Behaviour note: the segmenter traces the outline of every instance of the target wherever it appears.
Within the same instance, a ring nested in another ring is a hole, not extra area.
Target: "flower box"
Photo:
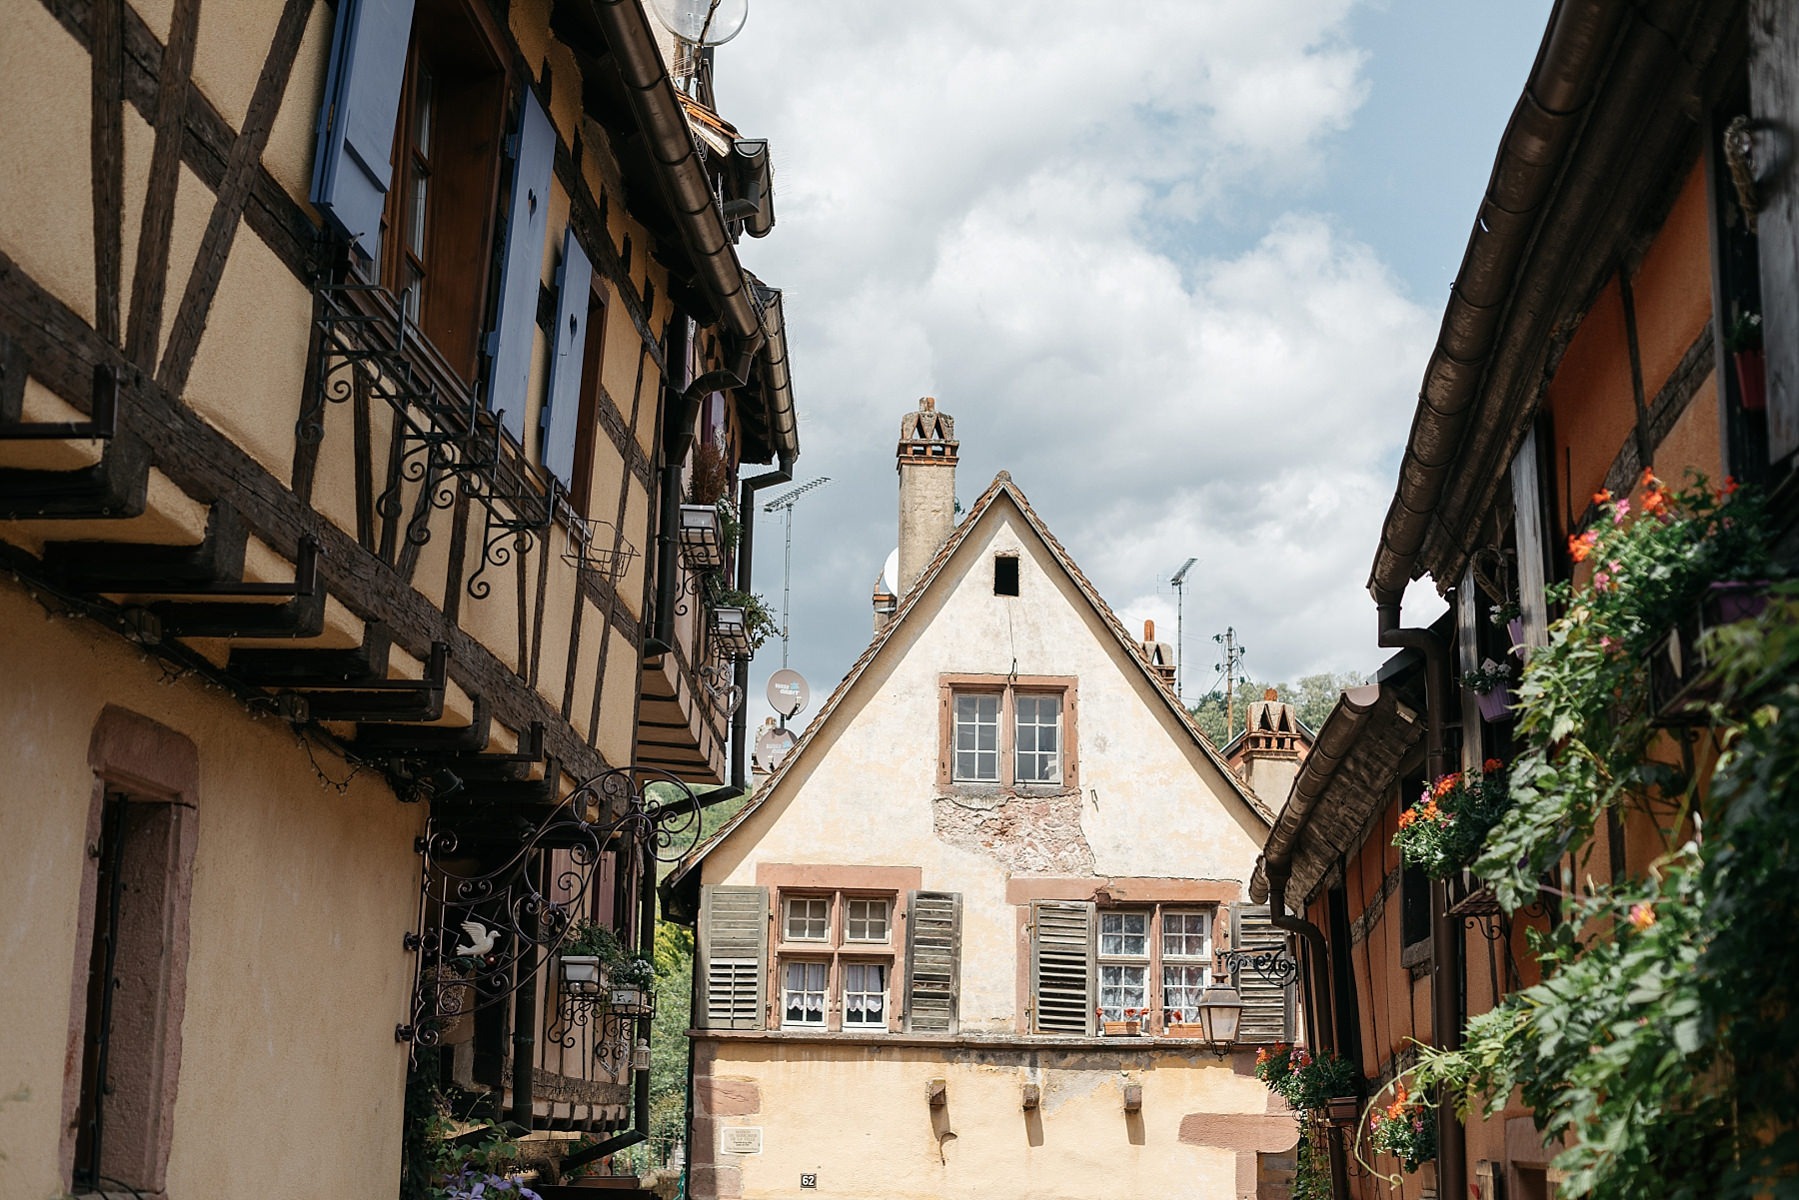
[[[1761,347],[1739,350],[1733,353],[1733,363],[1738,384],[1742,410],[1746,412],[1760,412],[1766,409],[1766,379],[1765,352]]]
[[[1489,723],[1497,723],[1506,719],[1515,704],[1515,693],[1510,686],[1494,688],[1485,692],[1475,692],[1476,703],[1482,719]]]
[[[627,1015],[647,1013],[650,1007],[647,990],[634,985],[619,985],[611,988],[608,995],[608,1006],[613,1012]]]
[[[1658,723],[1666,725],[1701,723],[1706,719],[1705,705],[1716,693],[1715,683],[1707,677],[1708,662],[1702,640],[1711,629],[1757,618],[1766,607],[1768,581],[1726,581],[1710,584],[1694,610],[1676,624],[1650,653],[1650,677],[1652,704]]]
[[[1165,1028],[1165,1036],[1172,1038],[1194,1039],[1205,1040],[1205,1033],[1203,1025],[1197,1022],[1169,1022]]]
[[[1104,1036],[1140,1036],[1142,1021],[1135,1019],[1120,1021],[1102,1021],[1102,1031]]]
[[[1509,619],[1506,626],[1511,648],[1515,654],[1522,655],[1525,645],[1525,631],[1524,622],[1521,617]]]
[[[678,531],[678,539],[683,559],[689,568],[696,571],[715,570],[723,565],[724,553],[719,512],[714,505],[685,504],[680,506]]]
[[[726,607],[715,608],[712,613],[711,628],[712,637],[720,652],[727,658],[747,658],[751,652],[746,613],[742,607]]]
[[[1354,1126],[1359,1117],[1361,1101],[1354,1094],[1329,1097],[1324,1108],[1326,1118],[1331,1124],[1346,1127]]]
[[[570,994],[594,994],[600,990],[602,979],[601,959],[595,955],[562,955],[559,968],[563,991]]]

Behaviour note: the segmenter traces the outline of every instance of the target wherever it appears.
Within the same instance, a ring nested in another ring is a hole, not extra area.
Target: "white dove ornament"
[[[479,957],[487,955],[493,950],[498,938],[498,931],[488,929],[478,921],[470,920],[462,923],[461,927],[469,943],[458,945],[453,952],[458,957]]]

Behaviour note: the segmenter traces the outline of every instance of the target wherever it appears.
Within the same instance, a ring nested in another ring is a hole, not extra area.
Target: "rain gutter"
[[[784,335],[777,296],[771,323],[759,306],[755,283],[740,264],[706,170],[640,0],[588,0],[618,68],[632,110],[642,131],[682,242],[696,266],[699,286],[718,308],[725,328],[743,343],[757,345],[765,367],[771,428],[777,454],[798,455],[797,431],[787,370]]]

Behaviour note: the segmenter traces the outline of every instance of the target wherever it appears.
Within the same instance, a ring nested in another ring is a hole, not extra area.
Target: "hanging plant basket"
[[[619,984],[611,987],[608,992],[608,1008],[616,1015],[645,1015],[651,1010],[650,993],[644,988],[634,984]]]
[[[562,955],[560,959],[560,975],[563,991],[568,994],[597,994],[601,988],[603,972],[601,958],[596,955]]]
[[[1330,1124],[1342,1127],[1354,1127],[1359,1117],[1361,1100],[1352,1094],[1329,1097],[1324,1108],[1325,1117]]]
[[[724,564],[724,550],[720,515],[715,504],[688,504],[680,506],[678,536],[682,557],[688,568],[694,571],[716,570]]]
[[[1732,357],[1739,388],[1742,410],[1746,412],[1760,412],[1766,409],[1766,371],[1764,350],[1758,347],[1734,352]]]
[[[712,610],[711,630],[712,638],[722,654],[728,658],[747,658],[751,652],[746,613],[742,607],[724,606]]]
[[[1493,688],[1489,691],[1475,693],[1477,705],[1482,719],[1490,723],[1496,723],[1505,720],[1515,705],[1516,695],[1510,686]]]

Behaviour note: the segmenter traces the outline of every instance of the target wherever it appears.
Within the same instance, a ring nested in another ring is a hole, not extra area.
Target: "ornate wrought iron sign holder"
[[[490,846],[464,846],[456,833],[433,817],[415,847],[424,859],[417,930],[405,935],[404,947],[417,955],[410,1013],[395,1029],[396,1040],[427,1048],[440,1044],[450,1023],[503,1002],[554,960],[575,923],[590,907],[588,898],[602,854],[617,853],[623,863],[677,860],[698,842],[702,813],[688,784],[663,770],[635,766],[611,770],[584,782],[494,864]],[[644,793],[658,782],[677,790],[666,802],[652,806]],[[607,1008],[607,1019],[639,1019],[646,1014]],[[569,1035],[574,1010],[566,1022],[559,1017],[557,1038]],[[587,996],[583,1025],[600,997]],[[595,1054],[616,1058],[604,1039]]]
[[[1217,956],[1235,986],[1244,966],[1249,965],[1269,986],[1284,987],[1293,984],[1298,979],[1299,969],[1297,958],[1285,949],[1244,948],[1219,952]]]

